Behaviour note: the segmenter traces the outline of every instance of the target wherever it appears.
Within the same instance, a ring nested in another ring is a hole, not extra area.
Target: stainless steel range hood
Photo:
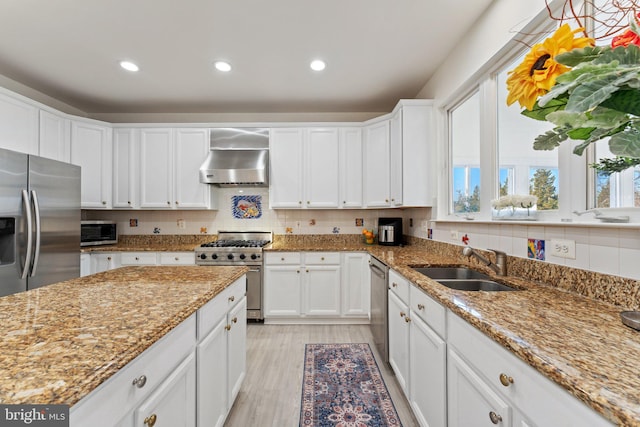
[[[269,129],[255,128],[213,128],[210,135],[210,152],[200,169],[200,182],[222,186],[268,186],[269,144]]]

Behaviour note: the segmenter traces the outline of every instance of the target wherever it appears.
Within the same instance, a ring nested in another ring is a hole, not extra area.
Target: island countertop
[[[74,404],[119,370],[248,271],[247,267],[154,266],[150,267],[126,267],[55,284],[41,288],[0,298],[0,402],[4,404]]]
[[[459,255],[460,249],[456,249],[455,255],[419,246],[397,247],[335,243],[310,244],[279,242],[266,251],[366,251],[405,277],[439,302],[573,395],[617,425],[640,426],[640,376],[637,371],[640,364],[640,333],[623,325],[619,318],[620,307],[551,286],[559,278],[549,277],[550,285],[532,282],[512,274],[506,277],[499,277],[489,270]],[[521,289],[517,292],[467,292],[450,289],[415,271],[410,266],[437,266],[467,266],[484,271],[494,280]],[[626,292],[611,285],[611,292]]]

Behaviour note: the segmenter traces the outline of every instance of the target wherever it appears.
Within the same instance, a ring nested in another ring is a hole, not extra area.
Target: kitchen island
[[[185,320],[246,273],[246,267],[127,267],[64,282],[33,290],[0,298],[0,365],[0,401],[4,404],[61,404],[74,405]]]

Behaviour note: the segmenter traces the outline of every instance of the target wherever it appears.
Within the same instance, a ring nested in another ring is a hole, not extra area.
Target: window
[[[634,168],[627,169],[621,172],[609,175],[596,171],[593,186],[593,190],[595,194],[595,208],[640,207],[640,168],[637,166]],[[609,152],[607,139],[595,143],[595,155],[596,161],[607,158],[611,158],[615,157]]]
[[[558,208],[559,191],[558,180],[558,150],[548,151],[538,151],[533,149],[533,142],[535,138],[553,127],[550,123],[533,120],[520,114],[521,108],[517,103],[510,106],[506,105],[507,94],[506,83],[508,72],[517,66],[525,56],[521,56],[499,71],[497,75],[497,132],[499,183],[499,196],[516,194],[521,195],[535,194],[539,200],[537,210],[553,210]]]
[[[474,94],[449,111],[449,132],[451,152],[451,183],[450,187],[451,201],[450,212],[455,213],[480,212],[480,190],[481,186],[480,175],[480,117],[479,96],[477,90]]]

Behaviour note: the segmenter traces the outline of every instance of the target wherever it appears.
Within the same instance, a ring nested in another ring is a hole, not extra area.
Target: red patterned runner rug
[[[349,344],[307,344],[305,350],[305,364],[303,382],[300,426],[327,427],[337,427],[402,426],[370,348],[368,344]]]

